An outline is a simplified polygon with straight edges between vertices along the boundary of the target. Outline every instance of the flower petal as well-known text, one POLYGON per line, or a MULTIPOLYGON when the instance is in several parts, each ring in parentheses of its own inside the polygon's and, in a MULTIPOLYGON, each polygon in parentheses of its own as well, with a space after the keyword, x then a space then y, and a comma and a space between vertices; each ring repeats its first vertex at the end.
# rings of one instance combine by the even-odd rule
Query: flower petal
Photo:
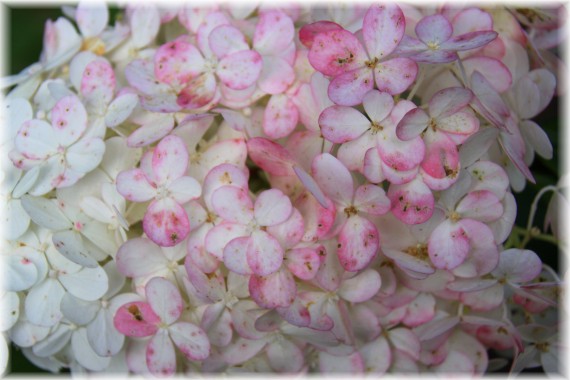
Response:
POLYGON ((252 299, 261 307, 265 308, 286 307, 292 304, 295 298, 296 292, 296 285, 293 277, 289 271, 285 269, 282 269, 267 276, 251 275, 249 283, 249 289, 252 299))
POLYGON ((428 243, 428 252, 431 260, 435 267, 441 269, 453 269, 461 264, 466 259, 470 249, 469 237, 467 235, 461 224, 446 220, 437 227, 430 236, 428 243))
POLYGON ((136 337, 144 337, 154 335, 158 330, 157 324, 161 321, 153 311, 149 304, 144 302, 129 302, 118 309, 114 317, 114 326, 118 331, 127 336, 136 337))
POLYGON ((365 268, 376 256, 379 245, 379 236, 378 231, 375 225, 367 219, 355 215, 348 218, 348 219, 340 231, 338 237, 339 246, 338 251, 338 256, 341 264, 345 270, 355 272, 365 268))
POLYGON ((223 58, 218 64, 216 72, 222 83, 232 89, 237 90, 242 90, 247 88, 255 83, 259 77, 262 67, 262 58, 256 51, 246 50, 231 54, 223 58))
POLYGON ((371 127, 371 122, 361 113, 352 107, 335 105, 325 109, 320 115, 318 120, 321 132, 326 139, 332 142, 341 144, 355 139, 363 134, 371 127))
POLYGON ((178 288, 169 281, 161 277, 154 277, 145 285, 145 294, 148 302, 152 309, 162 322, 169 325, 179 319, 184 307, 184 304, 178 288))
POLYGON ((289 198, 278 189, 270 189, 259 194, 254 205, 254 216, 257 223, 261 226, 273 226, 284 222, 289 218, 293 209, 289 198))
POLYGON ((328 76, 337 76, 341 74, 358 68, 362 66, 368 57, 363 47, 358 40, 355 35, 344 29, 332 30, 320 33, 315 36, 308 58, 312 66, 318 71, 328 76))
POLYGON ((314 158, 312 166, 313 177, 326 195, 337 204, 343 205, 347 205, 351 203, 353 197, 354 191, 352 176, 346 167, 336 158, 328 153, 324 153, 314 158))
POLYGON ((143 228, 148 237, 157 244, 164 247, 170 247, 179 243, 184 240, 190 231, 189 219, 183 207, 177 203, 171 198, 167 197, 160 200, 151 202, 147 210, 143 219, 143 228))
POLYGON ((398 45, 404 34, 406 25, 404 15, 399 6, 395 4, 389 3, 387 4, 374 4, 369 8, 364 17, 362 30, 363 34, 363 38, 368 52, 371 57, 380 58, 388 56, 398 45))
POLYGON ((252 271, 256 274, 262 276, 266 276, 274 272, 279 269, 283 261, 283 249, 277 240, 272 236, 264 231, 254 231, 251 236, 246 249, 247 262, 252 271))
POLYGON ((174 374, 176 370, 176 353, 171 338, 170 338, 167 330, 161 329, 150 340, 147 346, 146 353, 146 361, 149 371, 156 376, 166 376, 174 374))
POLYGON ((213 192, 211 200, 213 207, 217 214, 225 220, 233 223, 248 224, 254 217, 254 206, 246 190, 235 186, 222 186, 213 192))
POLYGON ((210 343, 207 336, 202 329, 190 323, 180 322, 169 327, 170 335, 175 344, 188 359, 197 361, 206 359, 210 353, 210 343))
POLYGON ((369 67, 365 66, 353 70, 341 73, 332 80, 328 88, 328 96, 335 104, 346 106, 355 106, 361 103, 366 93, 373 89, 374 85, 373 80, 373 72, 369 67))

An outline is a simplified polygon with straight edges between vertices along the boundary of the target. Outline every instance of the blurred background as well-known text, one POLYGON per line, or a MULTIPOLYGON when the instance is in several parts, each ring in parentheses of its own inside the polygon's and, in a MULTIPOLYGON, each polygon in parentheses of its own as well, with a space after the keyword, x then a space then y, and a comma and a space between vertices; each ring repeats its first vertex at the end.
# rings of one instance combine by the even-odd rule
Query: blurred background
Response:
MULTIPOLYGON (((42 47, 44 25, 47 19, 54 20, 63 15, 60 7, 50 6, 20 6, 13 3, 9 5, 0 4, 4 9, 6 22, 5 29, 6 47, 8 51, 4 52, 6 72, 1 74, 6 75, 15 74, 39 60, 42 47)), ((560 172, 559 167, 559 153, 562 142, 559 136, 561 115, 559 115, 559 99, 555 98, 547 109, 534 119, 547 133, 554 147, 554 158, 548 161, 537 156, 531 169, 537 182, 536 184, 528 183, 524 191, 515 195, 517 199, 518 209, 516 225, 526 227, 530 206, 537 192, 545 186, 556 183, 560 172)), ((543 261, 558 270, 558 248, 554 245, 543 241, 533 240, 526 246, 537 253, 543 261)), ((51 374, 36 367, 25 358, 19 349, 11 347, 11 373, 16 374, 34 373, 45 375, 51 374)), ((545 212, 551 195, 541 198, 534 224, 542 228, 545 212)), ((116 9, 111 12, 111 23, 117 13, 116 9)))

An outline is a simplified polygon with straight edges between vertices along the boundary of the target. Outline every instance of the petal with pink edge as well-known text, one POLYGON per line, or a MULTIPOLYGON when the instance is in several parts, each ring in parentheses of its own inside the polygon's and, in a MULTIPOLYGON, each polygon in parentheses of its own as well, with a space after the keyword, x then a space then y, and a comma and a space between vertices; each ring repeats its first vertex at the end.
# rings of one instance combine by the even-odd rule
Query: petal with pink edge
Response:
POLYGON ((219 63, 216 72, 222 83, 228 87, 235 90, 242 90, 247 88, 256 82, 261 72, 262 66, 262 57, 256 51, 246 50, 231 54, 223 58, 219 63))
POLYGON ((254 207, 249 195, 245 189, 234 186, 222 186, 212 193, 212 197, 211 199, 213 207, 217 214, 225 220, 235 223, 247 224, 254 218, 254 207))
POLYGON ((272 95, 264 111, 263 124, 263 130, 267 136, 273 139, 277 139, 288 136, 295 128, 297 126, 299 115, 297 108, 287 95, 281 94, 279 95, 272 95))
POLYGON ((143 219, 143 229, 147 236, 159 246, 168 247, 174 246, 184 240, 190 231, 189 219, 183 207, 177 203, 171 198, 163 198, 163 199, 151 202, 143 219))
POLYGON ((189 157, 185 143, 180 137, 174 135, 170 135, 161 140, 155 149, 152 158, 152 168, 155 180, 160 184, 168 184, 184 175, 188 166, 188 161, 189 157))
POLYGON ((367 185, 362 185, 357 188, 354 198, 354 205, 359 211, 374 215, 382 215, 388 212, 391 207, 391 203, 384 190, 378 186, 369 184, 367 185))
POLYGON ((284 92, 295 80, 295 72, 292 66, 285 60, 279 57, 263 56, 263 67, 258 80, 258 85, 261 90, 269 94, 279 94, 284 92))
POLYGON ((466 232, 460 223, 455 223, 447 219, 439 225, 431 234, 428 243, 428 252, 431 260, 436 268, 449 270, 459 266, 466 259, 470 249, 470 242, 466 232))
POLYGON ((259 230, 252 233, 246 251, 247 263, 254 273, 261 276, 266 276, 278 270, 283 261, 283 249, 276 239, 264 231, 259 230))
POLYGON ((141 169, 136 168, 131 170, 123 171, 118 174, 116 182, 117 186, 117 191, 128 200, 135 202, 144 202, 153 198, 157 195, 157 191, 155 187, 151 186, 144 173, 141 169))
POLYGON ((246 275, 251 274, 252 271, 248 263, 247 252, 251 237, 237 237, 228 242, 223 249, 223 259, 224 263, 229 270, 236 273, 246 275))
POLYGON ((320 115, 318 121, 323 136, 328 140, 334 143, 344 143, 355 139, 371 128, 371 122, 357 110, 351 107, 335 105, 325 109, 320 115))
POLYGON ((348 301, 358 303, 366 301, 372 298, 379 290, 381 286, 381 278, 377 271, 373 269, 367 269, 351 278, 343 281, 338 291, 339 296, 348 301))
POLYGON ((415 80, 418 72, 418 66, 416 62, 407 58, 394 58, 387 61, 383 62, 377 64, 374 70, 374 80, 379 91, 388 93, 392 95, 396 95, 406 91, 415 80))
POLYGON ((270 174, 277 176, 288 176, 293 175, 292 166, 296 163, 295 160, 287 150, 277 143, 265 138, 257 137, 248 140, 247 144, 248 152, 254 163, 270 174))
POLYGON ((206 359, 210 353, 210 343, 207 336, 203 330, 193 324, 185 322, 179 322, 170 326, 168 330, 174 343, 180 350, 186 358, 197 361, 206 359))
POLYGON ((269 344, 266 351, 270 365, 276 372, 293 373, 300 371, 304 364, 305 363, 303 351, 299 347, 289 340, 283 339, 269 344))
POLYGON ((79 139, 87 127, 87 112, 78 97, 69 95, 59 100, 54 107, 51 114, 52 119, 51 121, 55 137, 61 145, 68 146, 79 139))
POLYGON ((343 29, 338 29, 320 33, 315 36, 313 42, 308 58, 312 66, 318 71, 329 76, 337 76, 343 73, 354 70, 363 66, 368 57, 363 47, 355 35, 348 31, 343 29))
POLYGON ((324 153, 314 158, 312 165, 313 177, 327 196, 336 203, 342 205, 349 205, 352 201, 354 190, 352 176, 346 167, 335 157, 328 153, 324 153))
POLYGON ((366 93, 373 89, 374 85, 373 79, 373 72, 369 67, 365 66, 336 75, 330 83, 328 89, 328 96, 335 104, 346 106, 355 106, 361 103, 366 93))
POLYGON ((434 207, 434 198, 431 190, 419 179, 417 179, 402 185, 396 185, 392 184, 389 189, 387 194, 391 201, 392 205, 392 212, 398 219, 407 224, 419 224, 428 220, 432 215, 434 207))
POLYGON ((113 98, 116 82, 115 74, 110 63, 105 60, 94 60, 87 65, 83 73, 81 81, 80 92, 87 101, 87 103, 92 102, 96 103, 100 102, 104 102, 104 104, 109 104, 113 98))
POLYGON ((146 361, 149 371, 156 376, 168 376, 174 374, 176 370, 176 354, 173 343, 169 336, 168 331, 162 329, 157 332, 157 334, 152 337, 147 346, 146 353, 146 361))
MULTIPOLYGON (((105 143, 99 138, 83 138, 69 148, 68 148, 65 156, 68 164, 68 169, 69 169, 78 173, 84 174, 91 171, 97 167, 102 160, 105 150, 105 143)), ((66 169, 66 175, 70 175, 66 169)))
POLYGON ((383 336, 377 339, 364 345, 360 350, 365 362, 367 371, 379 375, 386 373, 391 364, 392 358, 392 353, 388 342, 383 336))
POLYGON ((419 360, 420 354, 420 341, 416 335, 413 331, 406 328, 401 327, 390 330, 388 334, 389 339, 394 347, 398 350, 405 353, 415 360, 419 360))
POLYGON ((405 32, 406 25, 404 15, 402 11, 398 5, 391 3, 385 4, 374 4, 369 8, 364 17, 362 30, 363 34, 363 39, 370 57, 381 58, 388 56, 399 44, 405 32))
POLYGON ((203 71, 204 67, 204 60, 198 49, 185 39, 183 35, 175 40, 165 43, 158 48, 154 56, 154 72, 157 79, 161 82, 169 84, 176 87, 184 85, 203 71))
POLYGON ((320 265, 320 258, 317 249, 305 247, 307 248, 295 248, 286 252, 285 257, 285 264, 290 271, 297 277, 303 280, 311 280, 316 274, 320 265))
POLYGON ((486 190, 478 190, 476 191, 472 191, 465 196, 456 207, 456 212, 460 213, 462 217, 474 219, 485 223, 497 220, 503 213, 503 207, 501 202, 493 192, 486 190))
POLYGON ((224 259, 224 249, 229 242, 234 238, 249 235, 246 226, 229 222, 222 222, 214 227, 206 234, 205 241, 205 246, 206 250, 220 260, 224 259))
POLYGON ((475 31, 452 37, 440 46, 442 49, 460 51, 468 50, 478 48, 483 46, 494 40, 498 35, 498 33, 493 31, 475 31))
POLYGON ((296 285, 293 277, 289 271, 284 269, 278 271, 267 276, 260 276, 254 275, 250 277, 249 285, 249 289, 252 299, 260 306, 264 308, 286 307, 292 304, 295 298, 296 292, 296 285))
POLYGON ((144 337, 152 335, 156 333, 158 329, 156 324, 160 322, 159 318, 152 310, 149 304, 144 302, 131 302, 120 307, 117 311, 114 318, 114 326, 119 332, 127 336, 138 337, 144 337))
POLYGON ((293 208, 293 211, 288 219, 282 223, 269 227, 265 230, 278 240, 284 249, 287 249, 296 245, 300 242, 305 231, 303 216, 297 209, 293 208))
POLYGON ((261 226, 273 226, 281 223, 287 220, 290 216, 292 211, 292 207, 290 199, 278 189, 270 189, 259 194, 254 205, 254 215, 257 223, 261 226))
POLYGON ((155 314, 160 318, 161 322, 165 323, 169 325, 178 320, 184 308, 184 304, 178 288, 169 281, 161 277, 154 277, 145 285, 145 293, 147 300, 155 314))
POLYGON ((367 219, 354 215, 349 218, 340 231, 338 237, 338 257, 343 268, 348 271, 356 272, 366 267, 376 256, 379 245, 379 236, 378 231, 375 225, 367 219))
POLYGON ((192 79, 188 84, 188 85, 181 90, 176 100, 177 105, 185 109, 197 109, 205 106, 213 100, 216 94, 217 86, 216 77, 210 73, 205 73, 192 79))
POLYGON ((299 32, 299 41, 310 50, 314 42, 315 37, 320 33, 326 32, 334 30, 342 30, 343 28, 335 22, 323 20, 308 24, 304 25, 299 32))

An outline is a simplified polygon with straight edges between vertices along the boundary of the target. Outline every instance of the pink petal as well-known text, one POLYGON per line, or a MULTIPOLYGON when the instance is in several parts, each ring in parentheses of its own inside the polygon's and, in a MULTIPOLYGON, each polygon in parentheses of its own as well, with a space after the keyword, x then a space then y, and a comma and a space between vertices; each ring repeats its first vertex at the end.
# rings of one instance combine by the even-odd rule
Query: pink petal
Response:
POLYGON ((230 365, 234 365, 242 363, 250 359, 263 349, 267 343, 266 339, 249 340, 251 339, 238 338, 235 342, 226 347, 222 353, 225 362, 230 365))
POLYGON ((116 83, 115 74, 111 65, 105 60, 94 60, 88 64, 83 72, 80 89, 81 94, 89 101, 101 102, 102 100, 105 104, 109 104, 113 98, 116 83))
POLYGON ((465 112, 459 112, 439 120, 438 119, 437 126, 441 131, 446 132, 451 139, 458 145, 463 143, 471 135, 477 132, 479 128, 479 119, 472 113, 467 111, 465 112))
POLYGON ((307 24, 300 28, 299 33, 299 39, 303 45, 310 50, 314 42, 315 37, 320 33, 326 32, 334 30, 342 30, 343 28, 339 25, 331 21, 323 20, 308 24, 307 24))
POLYGON ((367 118, 354 108, 345 106, 334 105, 325 109, 319 116, 319 125, 321 129, 321 132, 326 139, 334 143, 344 143, 355 139, 368 130, 371 126, 371 122, 367 118))
POLYGON ((248 237, 237 237, 228 242, 223 250, 223 259, 224 263, 229 270, 235 273, 246 275, 251 274, 252 271, 248 263, 247 251, 250 244, 251 237, 247 236, 248 237))
POLYGON ((409 304, 407 308, 407 312, 406 316, 402 322, 409 327, 414 327, 422 325, 432 320, 435 314, 435 298, 431 294, 421 293, 409 304))
POLYGON ((197 109, 205 106, 213 100, 216 94, 217 85, 216 78, 212 73, 205 73, 192 79, 182 90, 178 95, 176 102, 179 106, 185 109, 197 109))
POLYGON ((220 164, 209 171, 203 182, 202 194, 206 204, 209 209, 213 209, 211 202, 212 194, 219 188, 223 186, 229 185, 244 189, 248 189, 248 177, 249 173, 232 164, 220 164))
POLYGON ((404 15, 401 9, 395 4, 388 3, 381 5, 374 4, 369 8, 364 17, 362 30, 363 34, 363 38, 368 52, 371 57, 382 58, 388 56, 398 45, 404 34, 406 25, 404 15))
POLYGON ((281 94, 282 95, 272 95, 264 111, 263 124, 263 129, 266 135, 271 138, 274 139, 285 137, 293 131, 297 125, 299 116, 297 108, 289 98, 285 95, 281 94))
POLYGON ((439 45, 449 39, 454 31, 451 24, 442 14, 434 14, 434 15, 423 17, 416 26, 415 31, 418 38, 427 45, 427 44, 432 43, 439 45))
POLYGON ((159 330, 157 334, 153 337, 152 337, 147 346, 146 353, 146 361, 149 371, 156 376, 166 376, 174 374, 176 370, 176 355, 173 343, 169 336, 168 332, 165 330, 159 330))
POLYGON ((338 291, 339 296, 348 301, 358 303, 367 301, 377 294, 381 286, 381 278, 377 271, 372 269, 367 269, 355 276, 349 279, 343 281, 338 291))
POLYGON ((169 325, 179 319, 184 308, 184 304, 178 288, 169 281, 161 277, 154 277, 145 285, 145 295, 152 309, 164 324, 165 323, 169 325))
POLYGON ((363 106, 365 111, 368 116, 373 122, 380 123, 389 116, 391 112, 394 107, 394 98, 389 94, 384 92, 380 92, 376 90, 371 90, 364 96, 363 101, 363 106))
POLYGON ((233 186, 222 186, 213 193, 211 198, 213 207, 217 214, 225 220, 235 223, 247 224, 254 218, 254 207, 247 191, 241 188, 233 186))
POLYGON ((461 87, 450 87, 442 90, 433 95, 429 102, 429 107, 430 115, 434 118, 442 118, 453 114, 459 111, 468 105, 473 97, 473 93, 469 90, 461 87))
POLYGON ((428 126, 430 122, 430 117, 423 109, 419 108, 415 108, 408 112, 402 119, 397 126, 396 131, 397 137, 402 140, 410 140, 415 138, 419 136, 428 126))
POLYGON ((300 242, 305 232, 303 217, 297 209, 293 208, 293 211, 287 220, 279 224, 268 227, 266 231, 278 240, 284 249, 295 246, 296 244, 300 242))
POLYGON ((377 64, 374 70, 374 80, 379 91, 388 93, 392 95, 397 95, 407 90, 415 80, 418 72, 418 66, 416 62, 408 58, 402 58, 394 58, 377 64))
POLYGON ((241 31, 235 27, 230 25, 220 25, 211 31, 208 37, 209 45, 215 55, 220 59, 233 53, 250 49, 241 31))
POLYGON ((498 278, 504 278, 513 283, 523 283, 528 282, 536 278, 541 273, 542 265, 540 258, 533 251, 516 249, 512 248, 501 252, 497 268, 493 271, 493 275, 498 278))
POLYGON ((373 72, 369 67, 365 66, 363 67, 357 67, 356 69, 342 73, 334 77, 328 88, 328 96, 334 103, 345 106, 354 106, 361 103, 366 93, 373 89, 373 72))
POLYGON ((272 190, 267 190, 260 193, 255 202, 254 209, 254 215, 257 222, 260 226, 272 226, 283 222, 288 219, 292 211, 292 207, 290 199, 279 190, 277 189, 270 189, 272 190))
POLYGON ((280 145, 270 140, 259 137, 248 139, 247 144, 248 152, 254 163, 270 174, 278 176, 289 176, 294 174, 292 170, 292 165, 296 163, 294 159, 288 151, 280 145))
POLYGON ((261 14, 257 23, 253 37, 253 45, 255 49, 262 54, 280 54, 293 40, 295 33, 295 28, 293 22, 290 17, 280 10, 270 10, 261 14))
POLYGON ((87 114, 85 108, 79 99, 74 94, 60 99, 56 104, 52 110, 51 117, 51 121, 55 137, 61 145, 67 147, 79 139, 87 127, 87 114))
POLYGON ((174 135, 170 135, 161 140, 155 149, 152 158, 152 168, 154 175, 154 179, 160 184, 170 183, 184 175, 188 166, 189 156, 184 141, 179 137, 174 135))
POLYGON ((183 207, 177 203, 171 198, 164 198, 162 199, 153 201, 149 206, 143 220, 143 227, 144 231, 149 238, 157 244, 164 247, 170 247, 179 243, 184 240, 190 231, 189 219, 183 207))
MULTIPOLYGON (((372 183, 379 183, 386 179, 383 170, 384 163, 383 163, 376 147, 374 147, 366 150, 363 162, 362 172, 368 181, 372 183)), ((402 182, 408 182, 407 180, 402 182)))
POLYGON ((402 185, 396 185, 392 184, 389 189, 387 194, 391 201, 392 205, 392 212, 398 219, 407 224, 420 224, 428 220, 433 213, 434 205, 434 198, 430 189, 420 180, 417 179, 402 185))
POLYGON ((364 49, 354 34, 343 29, 333 30, 317 34, 315 37, 310 51, 308 57, 311 64, 316 70, 326 75, 334 77, 346 72, 351 71, 363 66, 364 63, 368 58, 364 49))
POLYGON ((133 238, 124 243, 119 249, 116 255, 116 261, 119 272, 125 276, 130 277, 144 277, 154 273, 159 269, 167 266, 167 260, 162 253, 160 248, 148 239, 144 238, 133 238))
POLYGON ((470 248, 469 238, 466 233, 461 224, 446 220, 437 227, 432 233, 428 242, 428 252, 431 260, 435 267, 441 269, 453 269, 461 264, 466 258, 469 252, 470 248))
POLYGON ((339 246, 338 251, 338 256, 341 264, 345 270, 353 272, 358 271, 366 267, 376 256, 379 245, 379 235, 376 226, 367 219, 354 215, 349 218, 340 231, 338 237, 339 246))
POLYGON ((498 35, 498 33, 493 31, 476 31, 452 37, 448 40, 445 43, 441 44, 441 48, 450 50, 461 51, 473 49, 481 47, 487 44, 495 39, 498 35))
POLYGON ((153 312, 149 304, 144 302, 130 302, 120 307, 117 311, 114 317, 114 326, 119 332, 127 336, 138 337, 144 337, 154 335, 158 329, 157 325, 160 321, 159 317, 153 312))
POLYGON ((246 252, 247 256, 247 262, 252 271, 256 274, 262 276, 266 276, 278 270, 283 261, 283 249, 277 240, 264 231, 254 231, 251 236, 246 252))
POLYGON ((161 82, 169 84, 176 87, 184 85, 201 73, 204 68, 204 60, 198 49, 188 41, 184 35, 175 40, 165 43, 158 48, 154 56, 154 72, 157 79, 161 82))
POLYGON ((460 213, 465 218, 469 218, 485 222, 491 222, 498 219, 503 213, 503 207, 500 201, 495 194, 490 191, 484 190, 479 190, 477 191, 472 191, 464 197, 456 207, 456 212, 460 213))
POLYGON ((294 279, 290 272, 283 269, 264 277, 255 275, 251 276, 249 283, 249 289, 252 299, 261 307, 265 308, 286 307, 292 304, 295 298, 296 292, 296 287, 294 279))
POLYGON ((347 205, 351 203, 354 192, 352 176, 346 167, 336 158, 328 153, 325 153, 318 156, 313 160, 312 167, 313 176, 316 181, 324 192, 330 198, 336 203, 343 205, 347 205))
POLYGON ((169 327, 169 333, 174 343, 184 355, 188 359, 197 361, 206 359, 210 354, 210 343, 207 336, 202 329, 190 323, 184 322, 179 322, 169 327))
POLYGON ((323 208, 327 208, 329 202, 324 194, 316 182, 302 167, 295 165, 293 169, 295 173, 304 186, 313 196, 319 203, 323 208))
POLYGON ((295 81, 295 72, 292 66, 285 60, 279 57, 264 56, 263 59, 263 67, 258 80, 258 85, 261 90, 269 94, 279 94, 285 92, 290 85, 295 81))
POLYGON ((147 179, 144 173, 141 169, 130 169, 132 170, 123 171, 118 174, 116 182, 118 192, 128 200, 135 202, 144 202, 154 198, 157 194, 156 188, 151 185, 147 179))
POLYGON ((210 230, 205 237, 205 246, 206 250, 220 260, 224 259, 223 258, 224 247, 234 238, 249 235, 246 226, 229 222, 222 222, 210 230))
POLYGON ((355 193, 353 205, 360 211, 373 215, 382 215, 388 212, 391 208, 391 204, 385 192, 381 187, 369 184, 370 185, 362 185, 358 187, 355 193))
POLYGON ((218 64, 216 72, 222 83, 232 89, 237 90, 242 90, 247 88, 256 82, 259 77, 262 67, 262 59, 258 52, 250 50, 246 50, 231 54, 223 58, 218 64))
POLYGON ((327 208, 322 207, 316 199, 307 194, 302 194, 295 203, 295 206, 299 209, 303 216, 305 231, 303 237, 303 241, 315 241, 326 235, 331 228, 334 222, 336 214, 336 209, 330 199, 326 198, 327 204, 326 202, 327 208))
POLYGON ((431 135, 423 140, 426 142, 426 154, 421 166, 424 181, 428 186, 434 190, 442 190, 447 188, 457 180, 460 168, 459 155, 455 143, 445 135, 437 134, 439 135, 431 135))
POLYGON ((285 263, 288 269, 297 277, 303 280, 311 280, 316 274, 320 265, 320 258, 317 249, 311 248, 295 248, 286 252, 285 257, 285 263))

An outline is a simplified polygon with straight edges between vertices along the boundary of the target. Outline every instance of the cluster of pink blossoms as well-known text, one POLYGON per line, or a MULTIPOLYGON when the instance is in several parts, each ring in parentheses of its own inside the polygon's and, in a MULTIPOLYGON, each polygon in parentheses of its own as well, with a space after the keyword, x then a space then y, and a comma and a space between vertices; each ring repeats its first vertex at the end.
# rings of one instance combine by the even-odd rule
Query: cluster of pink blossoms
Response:
MULTIPOLYGON (((513 193, 535 179, 529 168, 536 155, 551 159, 553 149, 545 132, 532 119, 547 107, 555 94, 561 62, 551 50, 561 41, 562 9, 483 8, 454 4, 425 8, 395 3, 335 6, 280 5, 203 6, 131 3, 111 27, 105 3, 87 2, 62 9, 66 16, 46 23, 41 60, 19 74, 3 79, 5 135, 2 140, 4 240, 0 356, 5 369, 10 341, 35 365, 55 373, 65 367, 78 374, 97 372, 163 375, 202 373, 342 373, 480 374, 497 370, 517 372, 540 365, 548 373, 561 372, 558 326, 559 277, 524 245, 533 237, 547 236, 529 221, 528 229, 514 228, 517 207, 513 193)), ((565 202, 559 186, 550 187, 557 205, 565 202)), ((553 206, 547 217, 558 240, 553 206)))

